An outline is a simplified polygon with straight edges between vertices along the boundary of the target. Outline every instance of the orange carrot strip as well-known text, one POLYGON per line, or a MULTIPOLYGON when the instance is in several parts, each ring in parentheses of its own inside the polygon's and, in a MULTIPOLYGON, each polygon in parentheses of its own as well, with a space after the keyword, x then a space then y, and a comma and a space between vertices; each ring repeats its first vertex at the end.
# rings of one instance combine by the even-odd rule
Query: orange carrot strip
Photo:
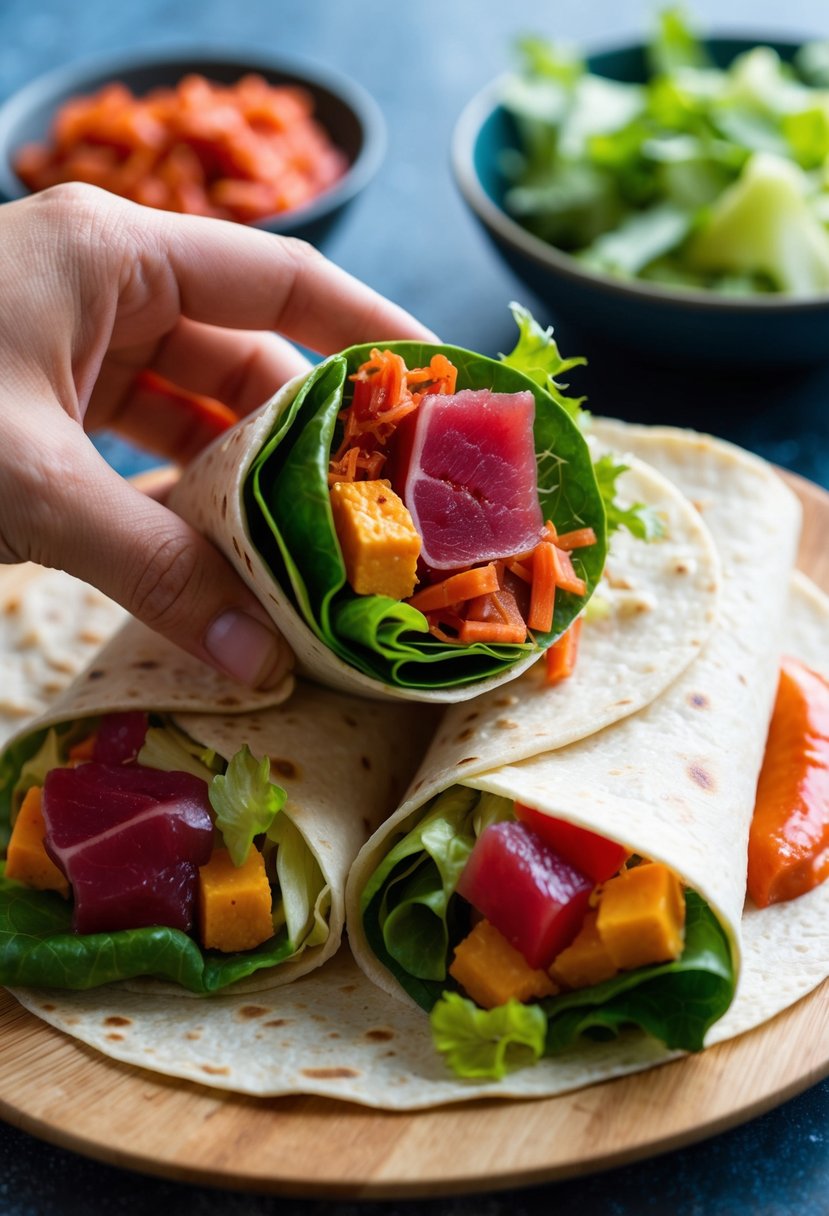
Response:
POLYGON ((557 544, 558 542, 558 536, 556 528, 552 521, 548 520, 545 524, 542 534, 542 539, 557 544))
POLYGON ((531 565, 527 564, 532 559, 532 554, 528 554, 526 562, 515 559, 507 560, 505 564, 506 569, 527 583, 532 583, 533 575, 531 565))
POLYGON ((577 659, 582 623, 582 618, 578 616, 568 629, 545 653, 546 679, 547 684, 554 684, 572 675, 577 659))
POLYGON ((93 759, 96 740, 96 735, 93 733, 86 738, 71 746, 68 751, 68 759, 71 761, 90 761, 93 759))
POLYGON ((594 529, 591 527, 585 527, 563 534, 559 535, 555 542, 556 546, 561 550, 570 551, 595 544, 597 539, 594 529))
POLYGON ((527 622, 528 627, 532 630, 547 632, 552 628, 555 600, 557 566, 555 546, 543 541, 536 549, 533 560, 530 606, 527 622))
POLYGON ((551 544, 547 546, 552 550, 555 564, 555 581, 557 586, 566 591, 582 596, 586 593, 586 582, 577 576, 568 553, 551 544))
POLYGON ((487 621, 464 621, 459 632, 458 640, 467 645, 475 642, 498 643, 523 643, 526 639, 526 626, 506 624, 487 621))
POLYGON ((438 583, 428 586, 417 592, 406 602, 424 613, 450 606, 498 590, 498 579, 494 563, 485 566, 471 569, 449 577, 438 583))
POLYGON ((822 677, 791 658, 784 658, 759 781, 748 847, 748 891, 758 907, 798 897, 829 877, 829 685, 822 677))

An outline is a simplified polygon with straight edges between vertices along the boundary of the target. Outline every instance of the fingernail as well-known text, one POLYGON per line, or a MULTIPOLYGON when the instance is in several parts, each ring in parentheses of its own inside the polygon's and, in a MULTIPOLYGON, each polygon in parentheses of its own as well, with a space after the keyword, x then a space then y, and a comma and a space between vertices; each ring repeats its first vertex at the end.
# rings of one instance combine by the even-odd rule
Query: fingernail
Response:
POLYGON ((284 675, 284 644, 274 631, 242 611, 230 610, 217 617, 209 627, 204 638, 205 651, 234 679, 250 687, 267 691, 277 685, 284 675))

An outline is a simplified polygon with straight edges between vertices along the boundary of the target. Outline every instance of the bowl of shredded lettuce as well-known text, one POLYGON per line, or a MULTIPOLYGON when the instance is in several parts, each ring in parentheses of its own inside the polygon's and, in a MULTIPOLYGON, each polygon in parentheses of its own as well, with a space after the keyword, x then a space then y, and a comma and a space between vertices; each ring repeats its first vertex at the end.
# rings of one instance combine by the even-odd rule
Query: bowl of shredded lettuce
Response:
POLYGON ((585 56, 551 42, 529 37, 518 43, 521 69, 490 84, 470 102, 455 127, 452 168, 464 199, 510 266, 563 321, 627 347, 664 357, 750 365, 805 363, 829 358, 829 42, 786 42, 735 37, 698 38, 677 8, 661 13, 649 40, 585 56))

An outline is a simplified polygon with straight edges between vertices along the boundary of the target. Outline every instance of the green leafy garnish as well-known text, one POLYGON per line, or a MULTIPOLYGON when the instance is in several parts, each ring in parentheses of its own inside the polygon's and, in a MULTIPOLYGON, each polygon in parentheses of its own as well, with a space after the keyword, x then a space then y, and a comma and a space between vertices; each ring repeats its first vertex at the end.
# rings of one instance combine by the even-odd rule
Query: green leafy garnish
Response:
POLYGON ((829 290, 829 178, 824 169, 829 153, 829 53, 826 42, 805 44, 788 64, 769 46, 755 46, 720 68, 696 35, 680 7, 669 7, 660 14, 646 50, 648 79, 640 84, 618 82, 592 74, 583 60, 534 38, 519 42, 523 70, 505 84, 501 101, 515 124, 516 144, 502 164, 507 183, 503 202, 515 219, 538 237, 574 254, 588 267, 601 273, 734 296, 778 291, 807 295, 829 290))
POLYGON ((514 1000, 490 1010, 479 1009, 472 1001, 448 991, 435 1005, 430 1014, 433 1042, 452 1070, 461 1077, 500 1079, 508 1072, 536 1063, 544 1051, 547 1018, 538 1005, 526 1005, 514 1000))
POLYGON ((594 464, 594 469, 606 511, 608 532, 611 534, 623 526, 634 536, 647 542, 659 538, 664 532, 664 525, 659 515, 653 508, 641 503, 635 503, 626 508, 621 507, 616 500, 616 482, 619 476, 627 470, 628 466, 606 453, 597 459, 594 464))
POLYGON ((255 759, 246 743, 231 759, 224 774, 214 776, 208 790, 209 799, 216 816, 215 823, 221 833, 234 865, 241 866, 245 862, 255 836, 269 831, 286 798, 285 790, 270 781, 270 761, 266 756, 260 761, 255 759))
POLYGON ((216 757, 215 753, 203 748, 168 720, 163 726, 149 726, 142 746, 136 759, 139 765, 161 771, 180 771, 187 772, 209 783, 224 765, 216 757))

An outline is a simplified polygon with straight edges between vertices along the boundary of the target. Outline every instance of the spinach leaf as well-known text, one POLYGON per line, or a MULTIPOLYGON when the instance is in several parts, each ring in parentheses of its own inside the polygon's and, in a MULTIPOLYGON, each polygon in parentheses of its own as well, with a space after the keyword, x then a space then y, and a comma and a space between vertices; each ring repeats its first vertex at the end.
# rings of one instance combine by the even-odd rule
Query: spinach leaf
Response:
POLYGON ((195 993, 210 994, 261 969, 278 964, 295 952, 284 931, 250 952, 225 955, 214 951, 204 951, 185 933, 162 926, 87 935, 74 934, 71 929, 71 905, 56 894, 34 891, 0 876, 0 985, 86 989, 143 975, 173 981, 195 993))

